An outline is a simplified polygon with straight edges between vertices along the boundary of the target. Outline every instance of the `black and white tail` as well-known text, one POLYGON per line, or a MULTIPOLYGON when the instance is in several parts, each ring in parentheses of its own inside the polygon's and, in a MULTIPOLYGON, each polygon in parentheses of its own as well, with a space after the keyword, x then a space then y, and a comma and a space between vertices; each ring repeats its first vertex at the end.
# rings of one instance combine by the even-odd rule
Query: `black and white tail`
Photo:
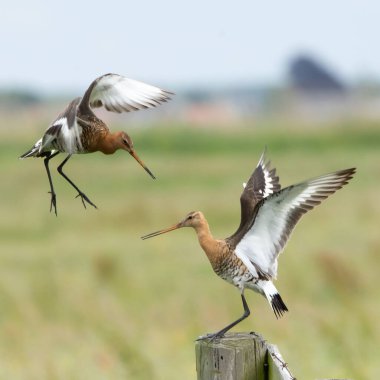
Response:
POLYGON ((260 280, 262 281, 258 281, 257 285, 262 289, 272 308, 277 319, 281 317, 284 313, 288 311, 288 309, 285 304, 273 283, 270 281, 260 280))
POLYGON ((42 139, 41 139, 36 142, 36 143, 31 149, 19 157, 21 159, 27 158, 30 157, 39 157, 40 153, 40 148, 42 143, 42 139))
POLYGON ((283 314, 284 313, 288 311, 288 310, 279 293, 276 294, 272 296, 271 305, 277 319, 281 317, 283 314))

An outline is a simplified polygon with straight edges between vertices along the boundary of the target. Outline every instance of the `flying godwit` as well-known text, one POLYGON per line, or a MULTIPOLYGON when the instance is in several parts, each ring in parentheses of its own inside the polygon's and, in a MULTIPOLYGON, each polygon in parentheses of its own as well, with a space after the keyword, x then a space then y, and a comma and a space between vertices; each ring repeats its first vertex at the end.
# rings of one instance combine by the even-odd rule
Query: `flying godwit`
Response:
POLYGON ((119 149, 126 150, 148 173, 155 180, 153 173, 149 170, 138 156, 133 146, 132 138, 125 132, 120 132, 111 133, 106 124, 93 113, 92 109, 104 106, 106 110, 119 113, 154 107, 168 100, 171 93, 150 85, 115 74, 106 74, 95 79, 86 91, 83 97, 74 99, 60 115, 56 118, 45 132, 42 138, 36 142, 34 146, 19 158, 36 157, 43 157, 50 185, 51 202, 50 211, 54 210, 57 216, 56 197, 49 168, 49 161, 59 153, 67 153, 68 155, 58 167, 58 171, 78 192, 84 206, 86 209, 86 202, 96 208, 95 204, 69 179, 62 169, 73 154, 80 153, 91 153, 99 151, 105 154, 112 154, 119 149))
POLYGON ((246 184, 240 198, 241 208, 241 220, 239 228, 233 235, 225 239, 214 239, 210 232, 208 223, 201 211, 191 212, 181 221, 171 227, 143 236, 143 240, 184 227, 193 227, 197 234, 200 245, 206 254, 216 274, 240 290, 244 311, 242 316, 219 331, 200 338, 201 339, 222 337, 227 331, 249 316, 250 311, 244 295, 245 288, 251 289, 266 297, 276 317, 280 317, 288 310, 272 281, 277 277, 277 257, 284 248, 291 233, 301 216, 346 184, 354 176, 355 168, 346 169, 327 174, 281 189, 276 169, 270 169, 270 162, 266 161, 264 151, 256 168, 246 184))

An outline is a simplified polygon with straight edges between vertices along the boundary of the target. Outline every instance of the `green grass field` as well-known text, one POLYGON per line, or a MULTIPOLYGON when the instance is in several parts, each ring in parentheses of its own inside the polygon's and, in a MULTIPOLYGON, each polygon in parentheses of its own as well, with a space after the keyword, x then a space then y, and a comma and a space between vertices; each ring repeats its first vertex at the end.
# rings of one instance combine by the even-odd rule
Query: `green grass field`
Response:
MULTIPOLYGON (((2 128, 0 156, 1 184, 0 211, 0 379, 93 379, 131 379, 186 380, 195 379, 194 341, 199 335, 219 329, 243 313, 238 291, 214 274, 191 229, 184 229, 146 241, 141 241, 140 236, 177 222, 189 211, 202 210, 208 219, 214 236, 222 238, 233 234, 239 223, 241 187, 253 170, 265 145, 283 186, 334 170, 355 166, 359 171, 352 182, 302 219, 280 259, 277 286, 290 311, 278 321, 264 298, 252 292, 245 292, 253 314, 236 329, 259 332, 270 342, 276 344, 296 377, 300 379, 330 378, 375 379, 379 373, 380 338, 378 277, 380 260, 380 186, 380 125, 352 123, 315 128, 264 126, 253 128, 238 126, 229 130, 191 128, 184 125, 128 130, 134 139, 137 152, 158 178, 155 182, 124 151, 108 157, 98 154, 75 156, 68 163, 65 171, 100 209, 84 210, 73 189, 53 170, 58 206, 58 218, 49 213, 48 182, 41 159, 17 160, 18 156, 29 148, 46 128, 42 124, 29 127, 26 134, 2 128)), ((63 156, 52 160, 52 169, 62 160, 63 156)))

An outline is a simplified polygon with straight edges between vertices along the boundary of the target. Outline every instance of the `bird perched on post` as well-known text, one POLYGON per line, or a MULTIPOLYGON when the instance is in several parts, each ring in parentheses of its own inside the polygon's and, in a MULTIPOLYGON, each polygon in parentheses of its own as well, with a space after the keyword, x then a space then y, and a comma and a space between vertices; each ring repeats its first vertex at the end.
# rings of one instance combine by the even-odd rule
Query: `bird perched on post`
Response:
POLYGON ((106 124, 95 115, 92 110, 103 106, 106 110, 117 113, 134 111, 146 108, 152 108, 170 99, 171 93, 150 85, 115 74, 106 74, 95 79, 86 91, 83 97, 74 99, 67 107, 52 123, 45 132, 42 138, 38 140, 32 148, 21 156, 21 159, 29 157, 43 157, 49 181, 51 198, 50 211, 54 211, 57 216, 56 197, 49 168, 49 160, 61 153, 69 154, 58 167, 58 171, 78 192, 78 196, 86 209, 86 202, 96 208, 95 204, 74 184, 62 170, 64 166, 73 154, 84 153, 91 153, 99 151, 105 154, 112 154, 119 149, 126 150, 148 173, 155 180, 153 173, 147 168, 134 149, 132 140, 128 134, 122 131, 111 133, 106 124))
POLYGON ((276 170, 270 168, 270 162, 266 161, 264 151, 257 166, 246 184, 240 198, 241 208, 241 220, 237 231, 231 236, 225 239, 215 239, 211 234, 208 223, 202 212, 198 211, 189 213, 183 220, 171 227, 143 236, 143 240, 184 227, 191 227, 195 229, 200 244, 207 256, 216 274, 240 290, 244 311, 242 316, 219 331, 199 339, 222 337, 227 331, 249 316, 250 311, 244 295, 245 288, 251 289, 266 297, 276 317, 280 317, 288 310, 273 282, 277 274, 277 258, 286 245, 291 233, 301 216, 346 184, 354 175, 356 168, 346 169, 327 174, 281 189, 276 170))

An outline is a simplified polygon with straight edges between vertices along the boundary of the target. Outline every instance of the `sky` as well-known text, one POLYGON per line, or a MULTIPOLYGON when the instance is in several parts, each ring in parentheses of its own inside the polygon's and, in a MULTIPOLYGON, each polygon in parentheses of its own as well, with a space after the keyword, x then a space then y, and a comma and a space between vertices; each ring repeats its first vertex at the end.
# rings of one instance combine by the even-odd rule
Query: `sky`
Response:
POLYGON ((273 1, 239 0, 194 0, 122 1, 112 0, 91 2, 76 0, 55 1, 3 0, 0 15, 1 66, 0 75, 0 88, 18 87, 50 92, 71 91, 83 91, 96 76, 112 72, 170 89, 215 85, 273 84, 285 81, 289 60, 297 54, 311 54, 338 74, 344 81, 350 82, 365 78, 380 78, 380 1, 321 0, 312 2, 301 0, 273 1))

